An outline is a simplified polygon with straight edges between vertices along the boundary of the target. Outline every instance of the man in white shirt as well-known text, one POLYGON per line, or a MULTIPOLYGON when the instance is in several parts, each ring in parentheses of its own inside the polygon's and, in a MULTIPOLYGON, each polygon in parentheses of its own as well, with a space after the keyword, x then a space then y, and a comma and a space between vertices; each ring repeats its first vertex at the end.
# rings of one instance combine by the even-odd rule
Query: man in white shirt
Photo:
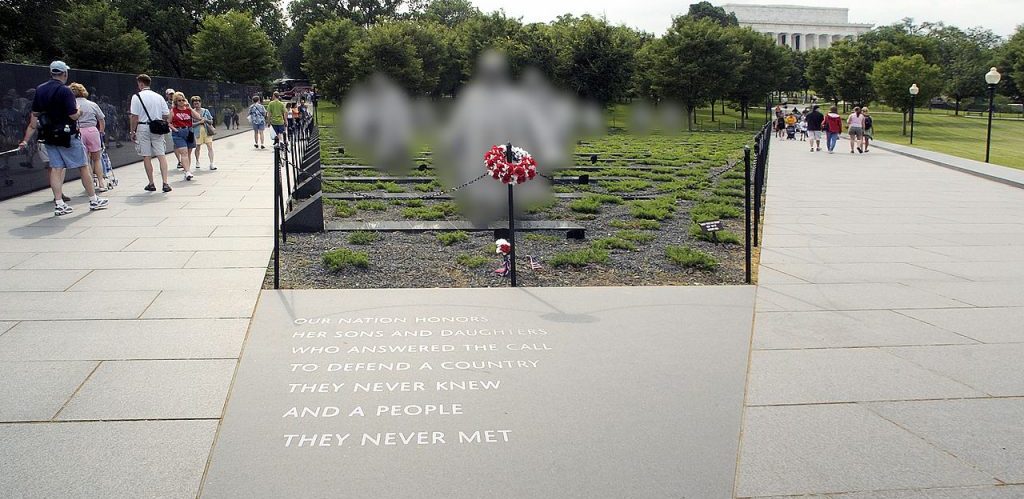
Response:
POLYGON ((147 74, 140 74, 137 78, 139 93, 132 97, 130 107, 130 137, 135 144, 137 153, 142 156, 149 182, 144 190, 151 191, 156 191, 152 161, 154 156, 158 159, 163 183, 162 191, 166 193, 172 190, 169 185, 168 172, 168 164, 165 157, 166 149, 166 138, 162 135, 153 134, 150 130, 149 124, 150 120, 168 120, 170 114, 166 102, 161 96, 150 89, 151 79, 147 74))

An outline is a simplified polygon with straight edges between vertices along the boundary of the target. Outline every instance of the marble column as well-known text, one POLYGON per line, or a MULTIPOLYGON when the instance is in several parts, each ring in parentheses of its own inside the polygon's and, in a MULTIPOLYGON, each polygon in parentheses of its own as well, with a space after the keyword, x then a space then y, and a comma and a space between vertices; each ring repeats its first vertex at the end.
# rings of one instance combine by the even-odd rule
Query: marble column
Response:
POLYGON ((817 48, 817 34, 805 34, 803 37, 805 41, 804 46, 804 52, 817 48))
POLYGON ((825 34, 820 34, 822 35, 818 35, 818 44, 817 44, 819 48, 828 48, 830 45, 830 39, 829 35, 825 34))

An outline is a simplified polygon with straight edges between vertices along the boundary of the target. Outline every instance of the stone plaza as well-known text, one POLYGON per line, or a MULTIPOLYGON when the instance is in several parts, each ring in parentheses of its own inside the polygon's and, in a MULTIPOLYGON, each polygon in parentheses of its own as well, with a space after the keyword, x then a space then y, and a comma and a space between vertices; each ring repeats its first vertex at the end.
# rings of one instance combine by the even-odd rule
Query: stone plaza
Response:
MULTIPOLYGON (((383 290, 261 290, 273 241, 272 158, 240 136, 218 140, 219 171, 202 171, 191 185, 176 180, 170 195, 146 194, 139 164, 117 169, 121 181, 107 210, 53 218, 47 191, 0 202, 0 497, 621 497, 1024 498, 1024 381, 1019 368, 1024 348, 1024 221, 1024 175, 1017 171, 881 143, 868 155, 813 156, 798 141, 772 144, 757 286, 383 290)), ((68 194, 81 200, 81 188, 69 183, 68 194)))

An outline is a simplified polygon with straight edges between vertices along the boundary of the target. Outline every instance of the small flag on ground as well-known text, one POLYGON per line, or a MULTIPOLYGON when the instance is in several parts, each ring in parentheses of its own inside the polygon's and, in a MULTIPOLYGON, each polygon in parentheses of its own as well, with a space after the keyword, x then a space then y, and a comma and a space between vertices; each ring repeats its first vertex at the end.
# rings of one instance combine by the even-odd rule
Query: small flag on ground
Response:
POLYGON ((533 256, 528 255, 529 263, 532 270, 542 270, 543 268, 541 264, 537 261, 535 260, 533 256))

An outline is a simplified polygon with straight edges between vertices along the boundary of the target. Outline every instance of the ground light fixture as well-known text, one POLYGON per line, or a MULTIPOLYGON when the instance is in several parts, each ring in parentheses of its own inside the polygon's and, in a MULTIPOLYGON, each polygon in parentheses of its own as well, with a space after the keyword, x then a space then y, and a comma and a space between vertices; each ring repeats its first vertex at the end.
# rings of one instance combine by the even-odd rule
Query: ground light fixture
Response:
POLYGON ((913 83, 909 88, 909 92, 911 97, 910 116, 910 144, 913 145, 914 125, 914 112, 916 105, 916 97, 920 90, 916 83, 913 83))
POLYGON ((996 67, 991 67, 989 72, 985 74, 985 80, 988 86, 989 94, 988 116, 987 137, 986 144, 985 161, 987 164, 990 160, 990 152, 992 125, 994 106, 994 96, 996 88, 1001 79, 1001 75, 998 71, 996 67))

